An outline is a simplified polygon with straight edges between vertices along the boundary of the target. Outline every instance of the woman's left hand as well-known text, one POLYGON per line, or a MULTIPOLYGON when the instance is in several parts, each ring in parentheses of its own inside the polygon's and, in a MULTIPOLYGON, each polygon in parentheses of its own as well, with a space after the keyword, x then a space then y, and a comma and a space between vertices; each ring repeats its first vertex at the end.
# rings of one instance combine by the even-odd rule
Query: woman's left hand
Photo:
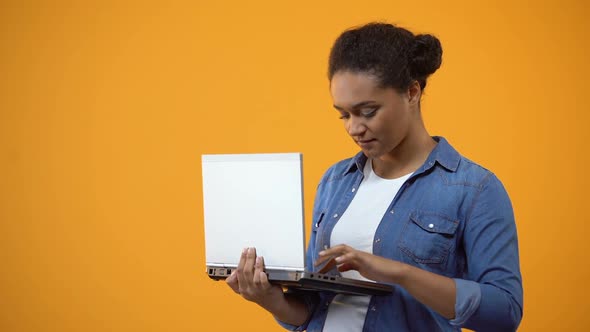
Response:
POLYGON ((366 252, 360 251, 346 245, 338 245, 319 252, 319 258, 315 264, 315 266, 321 265, 333 259, 340 272, 352 270, 356 270, 365 278, 376 281, 394 283, 398 283, 403 273, 406 264, 388 259, 383 257, 374 255, 366 252))

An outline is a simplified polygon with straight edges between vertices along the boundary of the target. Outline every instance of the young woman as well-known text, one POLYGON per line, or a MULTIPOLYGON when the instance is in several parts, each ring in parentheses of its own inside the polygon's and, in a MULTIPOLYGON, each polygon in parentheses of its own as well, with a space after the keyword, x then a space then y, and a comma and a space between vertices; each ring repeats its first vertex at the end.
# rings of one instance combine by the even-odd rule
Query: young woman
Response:
POLYGON ((431 137, 426 130, 421 116, 420 101, 427 79, 441 64, 442 50, 439 40, 431 35, 415 35, 405 29, 384 23, 373 23, 344 32, 336 41, 330 53, 328 75, 333 103, 350 137, 359 145, 361 152, 352 158, 338 162, 325 173, 317 189, 310 241, 307 252, 308 269, 314 271, 334 258, 338 272, 347 277, 373 280, 395 285, 394 292, 387 296, 349 296, 323 292, 283 291, 280 287, 271 285, 267 280, 262 257, 256 257, 255 248, 244 249, 237 271, 226 280, 229 286, 246 299, 257 303, 274 315, 281 325, 291 330, 330 331, 458 331, 463 327, 479 331, 515 331, 521 321, 523 308, 523 292, 520 272, 516 229, 510 200, 500 181, 491 172, 463 157, 443 137, 431 137))

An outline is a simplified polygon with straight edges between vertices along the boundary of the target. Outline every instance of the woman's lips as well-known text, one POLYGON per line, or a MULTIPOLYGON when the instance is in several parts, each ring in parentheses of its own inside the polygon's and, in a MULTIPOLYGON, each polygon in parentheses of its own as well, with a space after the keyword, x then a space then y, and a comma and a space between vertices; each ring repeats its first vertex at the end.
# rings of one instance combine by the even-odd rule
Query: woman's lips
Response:
POLYGON ((370 139, 366 140, 357 140, 357 144, 363 148, 368 146, 372 143, 376 141, 375 139, 370 139))

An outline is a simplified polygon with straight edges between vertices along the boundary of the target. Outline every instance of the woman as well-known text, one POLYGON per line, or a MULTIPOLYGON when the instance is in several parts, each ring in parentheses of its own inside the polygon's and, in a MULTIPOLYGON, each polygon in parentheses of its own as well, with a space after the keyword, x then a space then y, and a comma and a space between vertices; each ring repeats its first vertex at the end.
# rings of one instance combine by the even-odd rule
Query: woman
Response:
POLYGON ((372 280, 395 285, 393 293, 387 296, 349 296, 323 292, 283 291, 280 287, 271 285, 263 272, 264 263, 252 247, 243 251, 238 270, 226 280, 230 287, 248 300, 256 302, 274 315, 281 325, 292 330, 330 331, 459 331, 463 327, 479 331, 514 331, 522 318, 523 299, 516 231, 511 203, 501 183, 492 173, 463 157, 443 137, 431 137, 426 130, 420 113, 420 100, 428 78, 441 64, 442 48, 437 38, 430 35, 414 35, 405 29, 388 24, 372 23, 344 32, 336 41, 330 53, 328 76, 333 103, 348 133, 362 150, 353 158, 339 162, 328 170, 319 184, 315 201, 311 236, 307 253, 308 269, 314 271, 333 258, 340 273, 347 277, 372 280))

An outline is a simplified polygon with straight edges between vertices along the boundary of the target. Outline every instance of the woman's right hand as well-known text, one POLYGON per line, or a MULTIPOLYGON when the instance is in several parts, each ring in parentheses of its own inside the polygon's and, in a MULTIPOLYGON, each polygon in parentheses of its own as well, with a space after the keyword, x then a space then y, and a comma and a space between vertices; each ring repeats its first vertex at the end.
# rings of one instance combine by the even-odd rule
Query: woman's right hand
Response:
POLYGON ((281 286, 273 285, 269 282, 267 275, 264 270, 264 261, 263 257, 256 257, 256 248, 245 248, 242 252, 238 266, 226 280, 227 283, 233 291, 240 295, 245 299, 256 303, 272 313, 279 306, 286 300, 281 286))

